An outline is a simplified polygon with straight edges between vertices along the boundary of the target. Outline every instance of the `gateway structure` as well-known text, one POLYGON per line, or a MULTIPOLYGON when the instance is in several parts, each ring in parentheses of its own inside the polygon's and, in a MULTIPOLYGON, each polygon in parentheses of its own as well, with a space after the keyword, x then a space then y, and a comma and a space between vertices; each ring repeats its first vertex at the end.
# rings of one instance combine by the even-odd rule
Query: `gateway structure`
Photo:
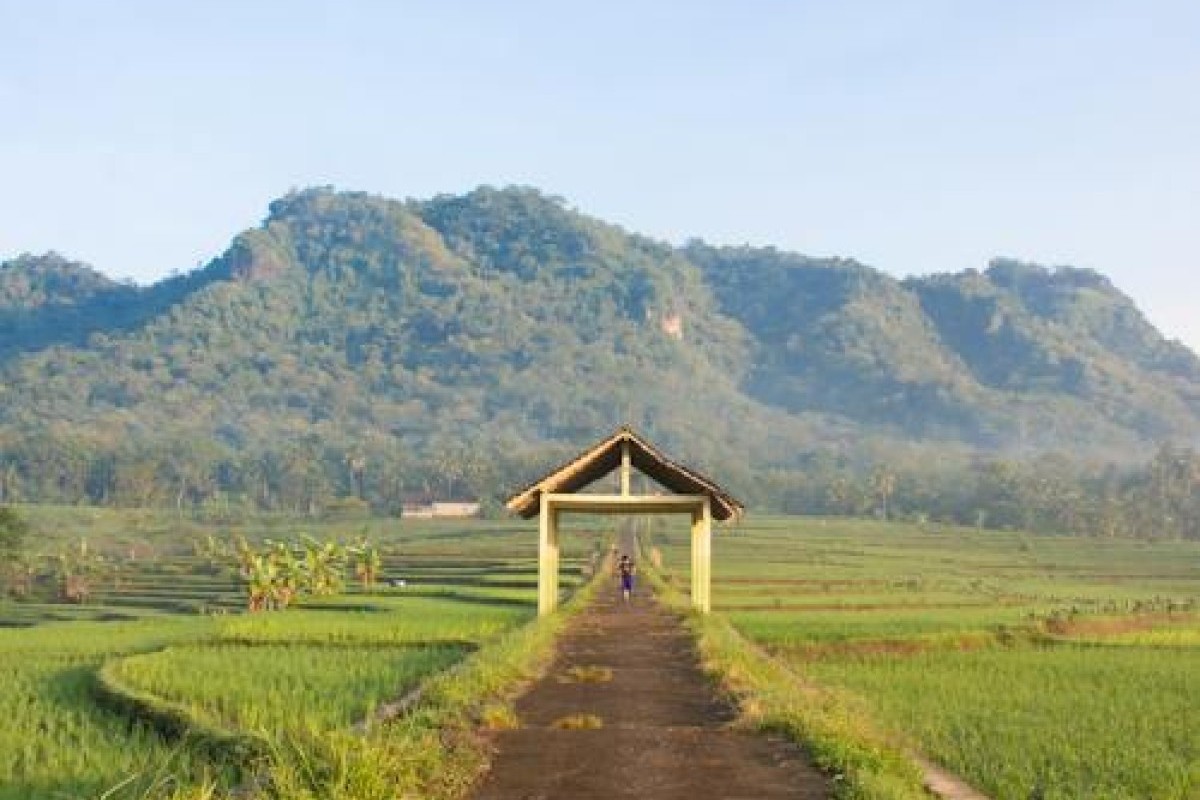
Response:
POLYGON ((524 518, 539 517, 539 616, 553 612, 558 603, 559 520, 562 513, 623 514, 643 514, 662 513, 691 515, 692 605, 704 614, 711 609, 711 544, 712 520, 725 521, 735 520, 744 513, 744 506, 708 478, 672 460, 627 426, 622 428, 512 497, 506 503, 508 509, 524 518), (620 473, 620 494, 578 493, 582 489, 619 469, 620 473), (661 494, 631 494, 631 477, 634 468, 670 492, 661 494))

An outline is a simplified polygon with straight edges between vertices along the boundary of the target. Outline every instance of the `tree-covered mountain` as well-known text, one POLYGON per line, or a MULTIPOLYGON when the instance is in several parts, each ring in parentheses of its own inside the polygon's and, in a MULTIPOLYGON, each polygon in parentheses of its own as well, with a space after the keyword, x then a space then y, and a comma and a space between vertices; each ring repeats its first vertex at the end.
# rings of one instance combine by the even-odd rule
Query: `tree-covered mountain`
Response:
POLYGON ((679 249, 590 218, 533 189, 480 189, 464 195, 405 202, 320 188, 293 193, 271 204, 268 218, 204 268, 145 287, 121 284, 58 256, 22 256, 0 266, 0 501, 12 496, 134 502, 240 497, 265 505, 310 503, 352 493, 389 505, 406 491, 464 492, 514 485, 530 471, 628 420, 671 450, 743 487, 751 472, 806 469, 821 458, 844 462, 979 452, 1029 453, 1054 447, 1089 456, 1138 457, 1163 438, 1193 443, 1200 428, 1200 360, 1182 345, 1164 340, 1128 299, 1096 272, 996 261, 986 271, 900 280, 853 261, 809 258, 768 248, 716 248, 697 241, 679 249))
POLYGON ((955 439, 991 450, 1037 450, 1061 447, 1091 454, 1144 449, 1146 442, 1175 438, 1194 441, 1200 428, 1200 359, 1182 344, 1165 340, 1126 297, 1095 271, 1067 268, 1050 269, 998 258, 984 271, 897 280, 874 269, 843 259, 816 260, 767 248, 713 248, 693 242, 683 252, 704 270, 725 312, 746 325, 756 346, 754 371, 747 387, 754 396, 793 411, 815 409, 846 414, 856 421, 906 437, 955 439))
POLYGON ((143 289, 129 283, 117 283, 85 264, 70 261, 52 252, 41 256, 26 254, 0 265, 0 360, 39 351, 53 345, 64 344, 85 346, 91 333, 113 333, 133 330, 182 300, 196 287, 228 275, 211 268, 183 276, 176 276, 143 289))

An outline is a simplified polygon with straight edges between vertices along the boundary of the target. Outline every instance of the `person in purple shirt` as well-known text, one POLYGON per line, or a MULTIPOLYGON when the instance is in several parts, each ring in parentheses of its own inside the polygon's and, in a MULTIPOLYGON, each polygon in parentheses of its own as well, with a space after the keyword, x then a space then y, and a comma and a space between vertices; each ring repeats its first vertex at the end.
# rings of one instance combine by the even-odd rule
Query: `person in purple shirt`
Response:
POLYGON ((633 586, 633 576, 636 568, 632 559, 627 554, 623 554, 618 563, 618 572, 620 576, 622 593, 623 598, 627 603, 631 597, 633 586))

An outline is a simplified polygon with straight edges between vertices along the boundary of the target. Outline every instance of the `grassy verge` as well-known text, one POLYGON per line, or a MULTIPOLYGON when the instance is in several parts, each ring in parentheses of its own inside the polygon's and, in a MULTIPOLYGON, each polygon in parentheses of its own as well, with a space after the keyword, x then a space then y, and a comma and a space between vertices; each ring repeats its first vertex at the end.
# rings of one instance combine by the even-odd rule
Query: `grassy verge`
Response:
POLYGON ((860 700, 849 693, 812 685, 737 632, 728 620, 717 614, 701 615, 692 612, 686 598, 663 580, 651 569, 646 573, 665 603, 683 612, 696 637, 704 668, 737 700, 741 713, 740 724, 758 729, 784 733, 805 747, 818 767, 835 777, 837 797, 879 800, 912 800, 929 797, 922 784, 922 772, 889 737, 870 722, 870 717, 860 700))

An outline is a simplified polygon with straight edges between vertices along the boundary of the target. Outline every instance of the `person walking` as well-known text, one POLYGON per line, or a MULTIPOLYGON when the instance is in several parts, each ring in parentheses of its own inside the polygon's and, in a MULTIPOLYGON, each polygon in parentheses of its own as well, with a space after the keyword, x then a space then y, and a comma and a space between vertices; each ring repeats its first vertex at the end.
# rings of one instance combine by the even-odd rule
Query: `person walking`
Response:
POLYGON ((636 570, 635 564, 628 554, 623 554, 618 563, 618 572, 620 577, 622 594, 623 599, 627 602, 630 600, 633 588, 633 576, 636 570))

